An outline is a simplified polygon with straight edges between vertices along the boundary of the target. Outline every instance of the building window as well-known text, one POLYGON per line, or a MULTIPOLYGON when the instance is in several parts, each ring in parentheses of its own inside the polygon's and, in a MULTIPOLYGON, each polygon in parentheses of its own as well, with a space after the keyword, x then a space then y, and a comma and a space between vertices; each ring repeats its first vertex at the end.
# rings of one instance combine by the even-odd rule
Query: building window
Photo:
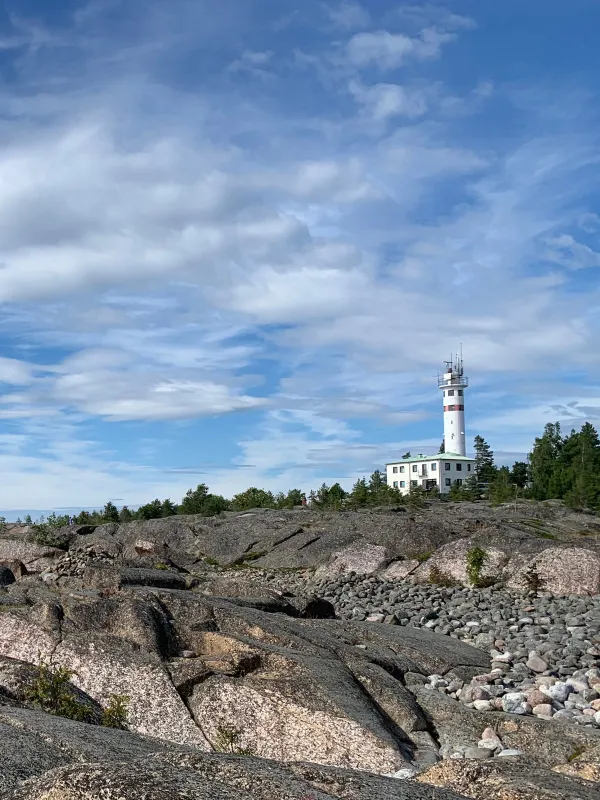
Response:
POLYGON ((457 390, 457 392, 458 396, 462 397, 464 394, 463 390, 461 389, 459 390, 457 390))
POLYGON ((448 396, 454 396, 455 393, 454 390, 449 390, 448 392, 448 396))
POLYGON ((398 473, 398 467, 396 466, 394 466, 392 470, 393 473, 398 473))
POLYGON ((393 488, 398 488, 398 481, 394 481, 393 484, 393 488))
POLYGON ((451 480, 450 478, 446 478, 445 481, 445 486, 450 487, 451 485, 451 480))
POLYGON ((451 467, 451 464, 447 462, 445 464, 445 469, 446 471, 450 471, 451 467))
POLYGON ((418 481, 416 480, 411 480, 411 482, 410 482, 412 487, 417 487, 418 485, 418 481))
POLYGON ((418 470, 418 465, 414 464, 413 466, 412 464, 412 472, 417 472, 418 470))
POLYGON ((405 468, 406 467, 402 466, 401 465, 399 469, 400 473, 404 473, 405 472, 405 468))
POLYGON ((460 486, 462 485, 463 481, 462 479, 457 479, 456 482, 457 485, 460 486))
POLYGON ((406 484, 406 482, 404 481, 400 481, 400 488, 405 488, 406 484))
POLYGON ((471 463, 467 463, 467 471, 471 472, 471 463))
POLYGON ((456 462, 456 470, 458 471, 462 471, 462 463, 458 462, 457 464, 456 462))
POLYGON ((435 462, 430 465, 432 471, 436 471, 437 469, 437 464, 435 462))

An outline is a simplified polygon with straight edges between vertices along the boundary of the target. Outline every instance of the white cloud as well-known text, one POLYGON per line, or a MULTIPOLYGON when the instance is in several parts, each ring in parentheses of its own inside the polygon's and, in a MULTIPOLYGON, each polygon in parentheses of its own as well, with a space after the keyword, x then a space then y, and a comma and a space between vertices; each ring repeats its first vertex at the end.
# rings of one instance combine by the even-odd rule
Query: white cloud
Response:
POLYGON ((595 251, 589 246, 576 241, 571 235, 563 234, 559 236, 548 240, 548 244, 550 248, 548 255, 549 260, 553 261, 570 269, 575 270, 600 267, 600 252, 595 251))
POLYGON ((412 37, 402 34, 393 34, 385 30, 374 32, 366 32, 355 34, 347 44, 347 56, 350 62, 357 67, 365 67, 374 64, 384 71, 396 69, 412 59, 419 61, 439 58, 442 45, 455 39, 455 34, 439 31, 434 28, 424 28, 418 37, 412 37))
POLYGON ((329 5, 324 6, 326 12, 330 20, 336 27, 347 30, 367 27, 370 23, 370 16, 367 10, 357 2, 353 2, 347 0, 334 8, 329 5))
POLYGON ((363 107, 365 115, 376 121, 380 121, 399 116, 403 116, 412 119, 417 118, 425 114, 428 109, 428 92, 422 89, 412 89, 396 84, 380 83, 370 86, 366 86, 355 80, 350 82, 349 87, 350 92, 363 107))

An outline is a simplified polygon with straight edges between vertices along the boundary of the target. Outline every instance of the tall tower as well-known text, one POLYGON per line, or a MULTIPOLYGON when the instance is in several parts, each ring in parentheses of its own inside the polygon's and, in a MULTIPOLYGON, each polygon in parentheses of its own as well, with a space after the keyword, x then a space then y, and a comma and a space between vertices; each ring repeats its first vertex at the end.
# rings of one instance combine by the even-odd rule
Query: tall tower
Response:
POLYGON ((438 388, 442 390, 443 394, 444 422, 444 444, 446 452, 466 456, 465 420, 464 407, 464 391, 469 385, 468 379, 464 374, 462 353, 445 362, 444 376, 438 376, 438 388))

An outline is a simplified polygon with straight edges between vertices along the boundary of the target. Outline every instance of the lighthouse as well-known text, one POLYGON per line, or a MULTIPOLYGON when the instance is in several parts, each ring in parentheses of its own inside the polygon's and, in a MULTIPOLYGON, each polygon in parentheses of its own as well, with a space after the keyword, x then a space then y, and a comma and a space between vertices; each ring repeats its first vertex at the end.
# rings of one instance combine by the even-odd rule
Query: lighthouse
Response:
POLYGON ((444 426, 444 446, 446 452, 466 456, 465 418, 464 409, 464 391, 468 386, 468 379, 464 374, 462 355, 451 357, 451 361, 446 361, 443 375, 438 376, 438 388, 443 392, 444 426))

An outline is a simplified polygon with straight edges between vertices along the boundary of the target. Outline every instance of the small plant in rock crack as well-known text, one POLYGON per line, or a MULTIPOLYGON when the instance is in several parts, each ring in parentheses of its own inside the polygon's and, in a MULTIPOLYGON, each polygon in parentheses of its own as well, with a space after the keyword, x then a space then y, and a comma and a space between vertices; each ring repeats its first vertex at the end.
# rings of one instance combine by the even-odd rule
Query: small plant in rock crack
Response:
POLYGON ((487 558, 487 553, 480 546, 475 546, 468 551, 466 559, 467 563, 466 570, 469 580, 473 586, 478 587, 481 582, 481 571, 487 558))
POLYGON ((218 723, 216 730, 216 738, 213 746, 217 752, 234 754, 239 755, 254 755, 254 750, 251 748, 245 748, 241 746, 240 741, 244 732, 227 723, 218 723))
POLYGON ((439 567, 434 565, 431 568, 429 572, 429 583, 445 588, 457 587, 458 582, 448 574, 442 571, 439 567))
POLYGON ((91 722, 94 715, 93 707, 78 699, 70 683, 74 673, 65 666, 54 667, 47 661, 41 660, 38 666, 38 674, 25 691, 25 700, 46 713, 82 722, 91 722))
POLYGON ((109 699, 109 703, 103 712, 101 726, 125 730, 127 729, 127 722, 129 703, 130 697, 123 695, 112 695, 109 699))

